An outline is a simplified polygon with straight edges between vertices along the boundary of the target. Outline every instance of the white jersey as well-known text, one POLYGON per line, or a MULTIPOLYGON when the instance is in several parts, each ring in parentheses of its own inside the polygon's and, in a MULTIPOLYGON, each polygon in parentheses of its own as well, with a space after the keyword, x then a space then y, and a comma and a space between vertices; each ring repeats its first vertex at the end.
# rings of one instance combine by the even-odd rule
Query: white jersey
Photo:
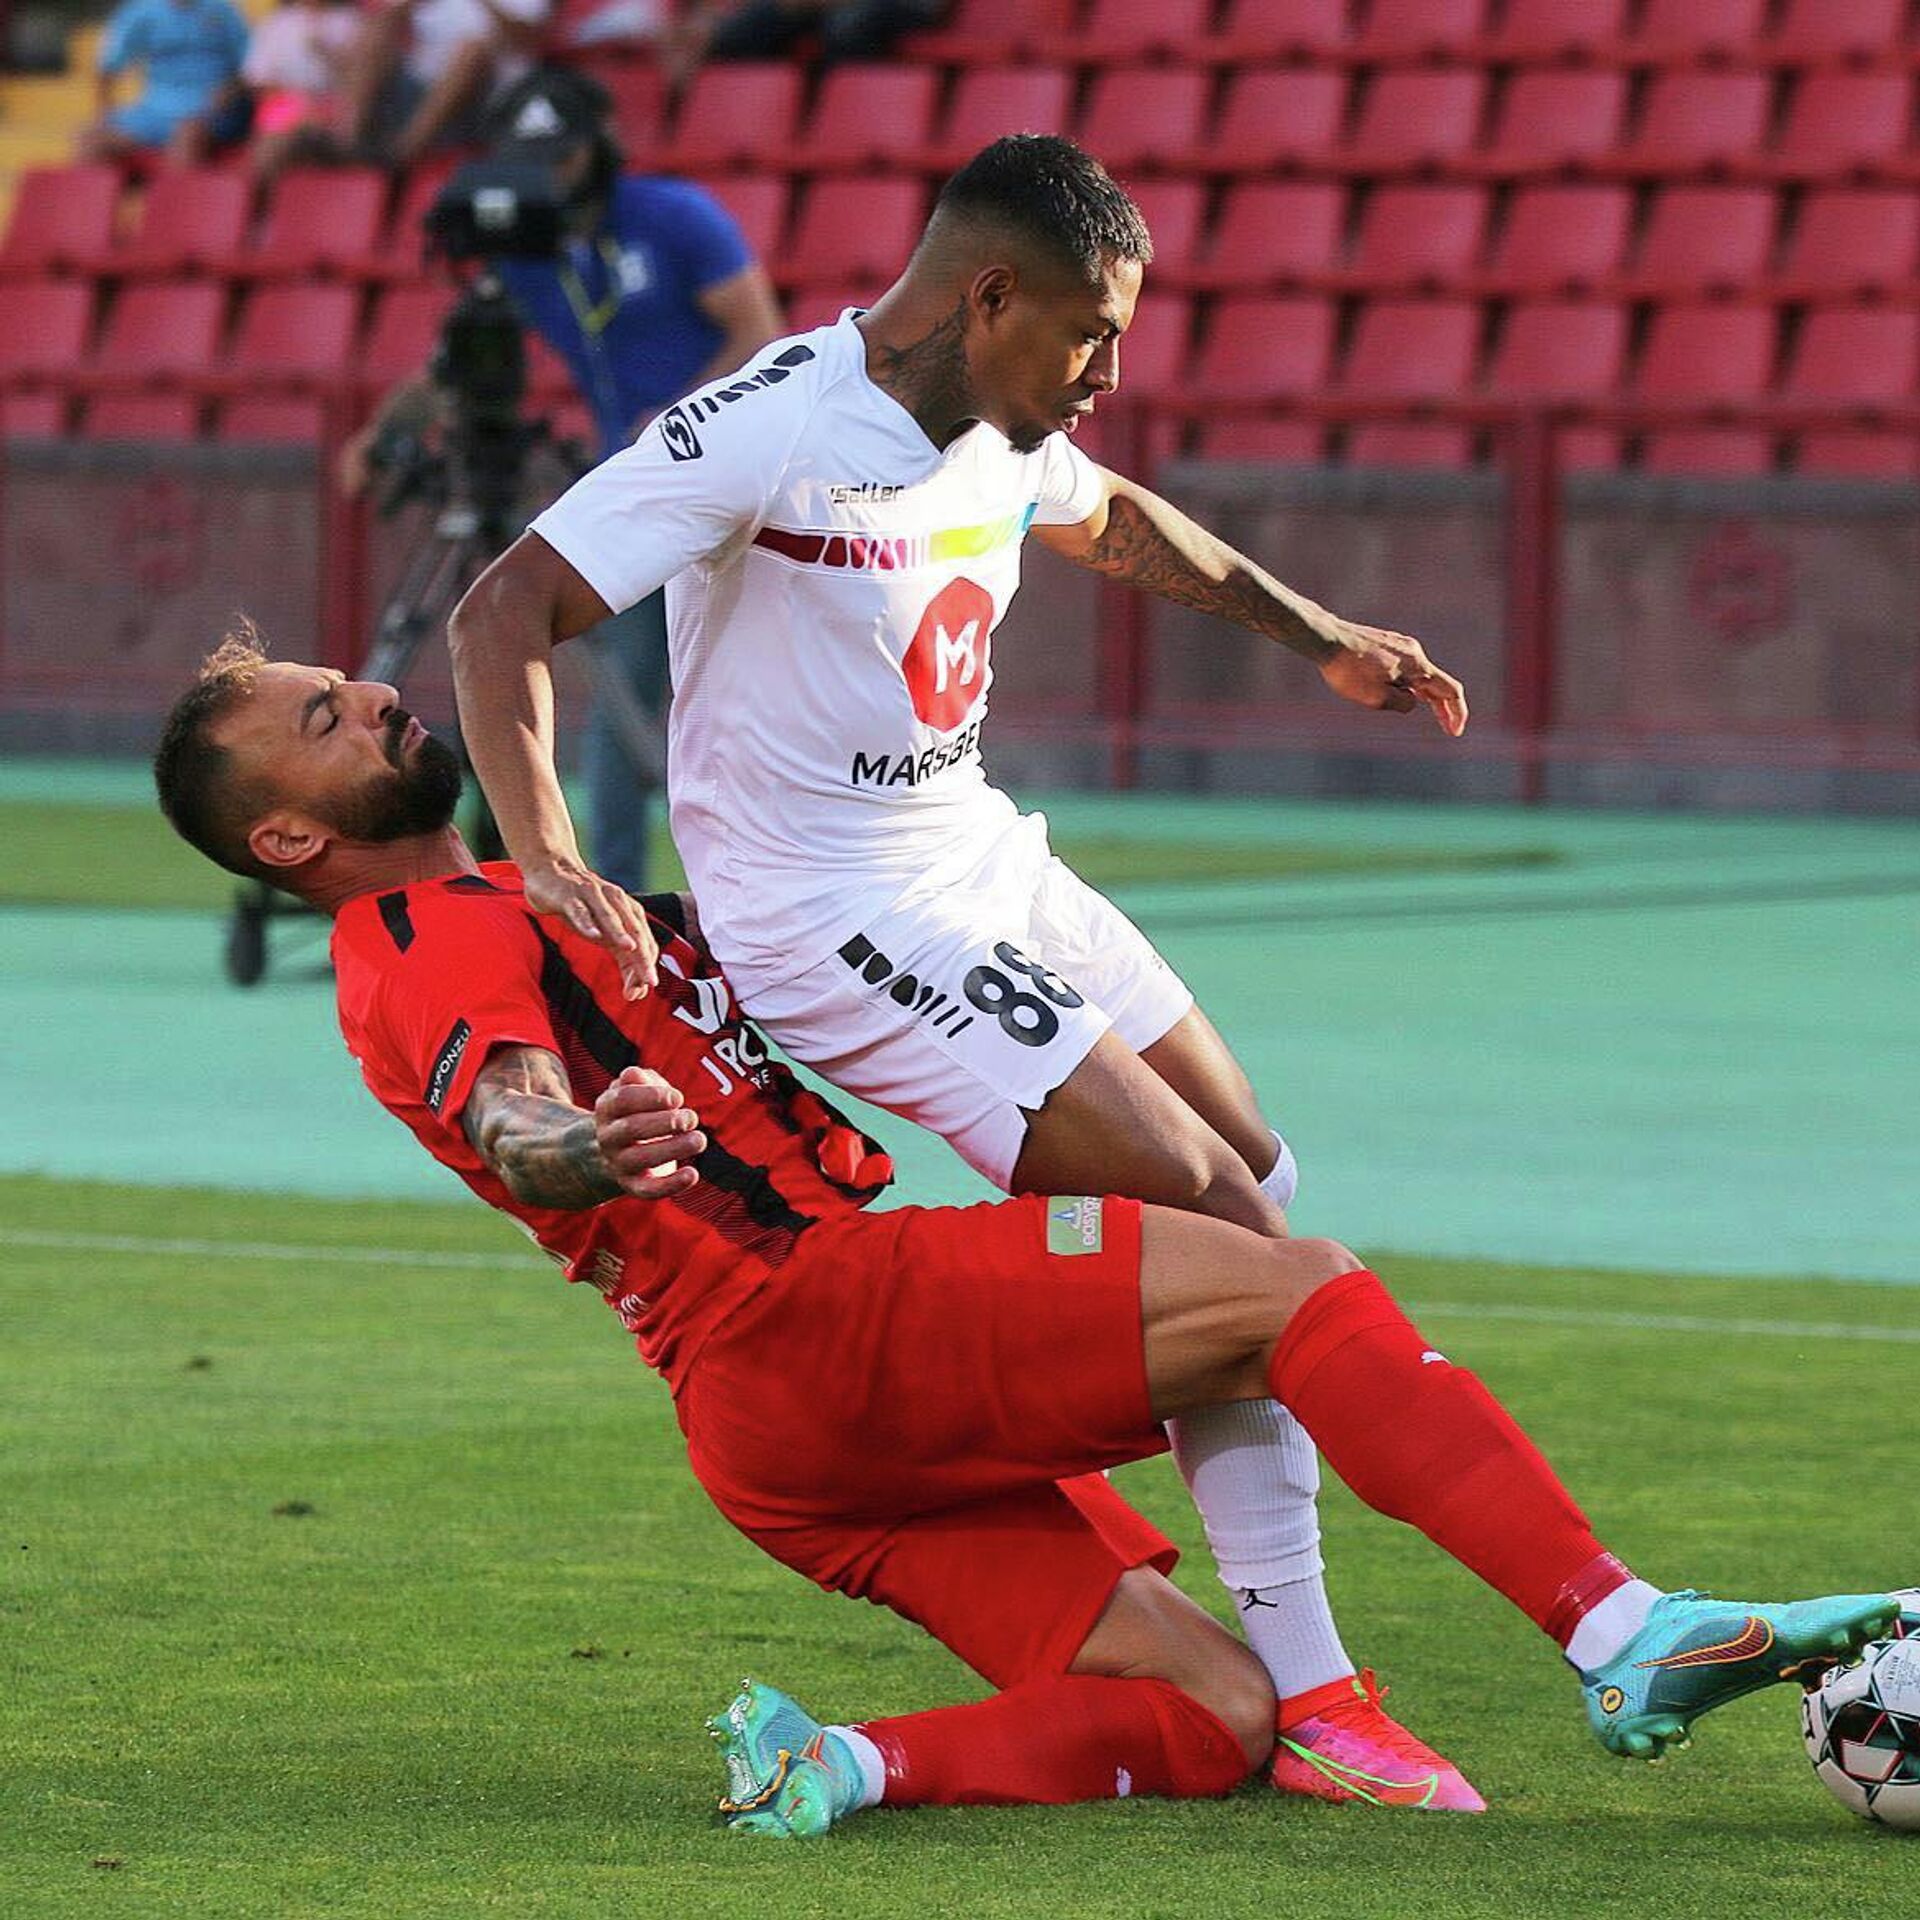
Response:
POLYGON ((864 338, 847 314, 838 323, 764 348, 749 371, 702 389, 660 415, 633 445, 589 473, 532 525, 617 613, 667 582, 673 698, 668 738, 672 826, 718 960, 763 984, 789 977, 821 958, 908 887, 964 872, 1018 816, 1010 799, 986 782, 978 749, 992 677, 991 638, 1019 585, 1021 545, 1029 525, 1079 523, 1102 499, 1101 473, 1059 433, 1027 455, 983 423, 942 451, 867 374, 864 338))

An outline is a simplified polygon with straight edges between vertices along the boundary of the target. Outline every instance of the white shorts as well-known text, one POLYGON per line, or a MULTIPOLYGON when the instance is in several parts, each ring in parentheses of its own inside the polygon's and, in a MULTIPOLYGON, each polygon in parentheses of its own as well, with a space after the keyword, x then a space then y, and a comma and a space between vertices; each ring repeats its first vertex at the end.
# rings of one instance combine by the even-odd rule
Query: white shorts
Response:
POLYGON ((1031 814, 992 844, 972 873, 937 890, 910 890, 824 960, 764 988, 728 969, 744 1011, 790 1054, 836 1086, 938 1134, 990 1182, 1007 1190, 1028 1121, 1110 1027, 1137 1052, 1162 1039, 1193 1005, 1192 993, 1127 917, 1050 853, 1043 816, 1031 814))

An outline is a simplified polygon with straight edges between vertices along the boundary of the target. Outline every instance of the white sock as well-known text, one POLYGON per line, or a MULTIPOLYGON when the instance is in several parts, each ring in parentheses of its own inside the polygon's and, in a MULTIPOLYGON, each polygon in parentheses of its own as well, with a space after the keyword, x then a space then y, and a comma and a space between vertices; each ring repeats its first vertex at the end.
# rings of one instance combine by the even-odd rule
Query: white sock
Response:
POLYGON ((1316 1501, 1320 1467, 1313 1443, 1297 1420, 1272 1400, 1222 1404, 1166 1423, 1174 1456, 1198 1509, 1223 1583, 1233 1595, 1248 1643, 1267 1668, 1280 1699, 1297 1695, 1355 1672, 1332 1617, 1323 1582, 1316 1501))
POLYGON ((1578 1621, 1565 1649, 1566 1660, 1581 1672, 1590 1672, 1615 1656, 1639 1630, 1662 1591, 1642 1580, 1633 1578, 1611 1592, 1578 1621))
POLYGON ((1284 1211, 1290 1207, 1298 1189, 1299 1171, 1296 1159, 1289 1145, 1277 1131, 1273 1135, 1278 1155, 1275 1165, 1265 1177, 1258 1183, 1262 1192, 1284 1211))
POLYGON ((875 1743, 859 1729, 844 1725, 829 1725, 823 1731, 836 1737, 845 1745, 857 1765, 862 1780, 862 1793, 856 1810, 872 1807, 880 1804, 884 1796, 886 1777, 884 1761, 875 1743))

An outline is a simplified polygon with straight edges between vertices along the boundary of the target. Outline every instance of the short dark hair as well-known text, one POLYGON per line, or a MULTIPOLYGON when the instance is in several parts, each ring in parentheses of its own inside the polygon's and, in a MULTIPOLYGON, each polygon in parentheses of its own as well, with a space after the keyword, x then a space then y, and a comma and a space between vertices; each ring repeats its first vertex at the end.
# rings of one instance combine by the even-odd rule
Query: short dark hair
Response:
POLYGON ((267 653, 253 624, 242 618, 203 662, 195 681, 167 715, 152 766, 159 805, 178 834, 219 866, 244 878, 280 883, 280 876, 255 859, 248 844, 249 829, 271 803, 257 781, 240 776, 231 754, 212 741, 213 727, 249 693, 267 653))
POLYGON ((1070 265, 1090 285, 1098 285, 1116 259, 1149 264, 1153 251, 1151 237, 1141 210, 1098 160, 1063 135, 1017 134, 998 139, 978 153, 947 181, 937 200, 935 214, 1016 230, 1070 265))

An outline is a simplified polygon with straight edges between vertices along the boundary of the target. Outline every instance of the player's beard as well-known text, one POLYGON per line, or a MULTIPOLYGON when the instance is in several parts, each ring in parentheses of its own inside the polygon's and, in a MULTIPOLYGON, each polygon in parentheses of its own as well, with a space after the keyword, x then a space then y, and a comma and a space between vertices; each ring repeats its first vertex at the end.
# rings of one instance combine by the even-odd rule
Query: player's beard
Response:
POLYGON ((399 709, 390 716, 388 756, 394 774, 336 804, 329 824, 345 839, 372 845, 439 832, 451 824, 462 791, 463 773, 458 754, 431 733, 422 738, 410 757, 403 757, 401 744, 413 716, 399 709))

